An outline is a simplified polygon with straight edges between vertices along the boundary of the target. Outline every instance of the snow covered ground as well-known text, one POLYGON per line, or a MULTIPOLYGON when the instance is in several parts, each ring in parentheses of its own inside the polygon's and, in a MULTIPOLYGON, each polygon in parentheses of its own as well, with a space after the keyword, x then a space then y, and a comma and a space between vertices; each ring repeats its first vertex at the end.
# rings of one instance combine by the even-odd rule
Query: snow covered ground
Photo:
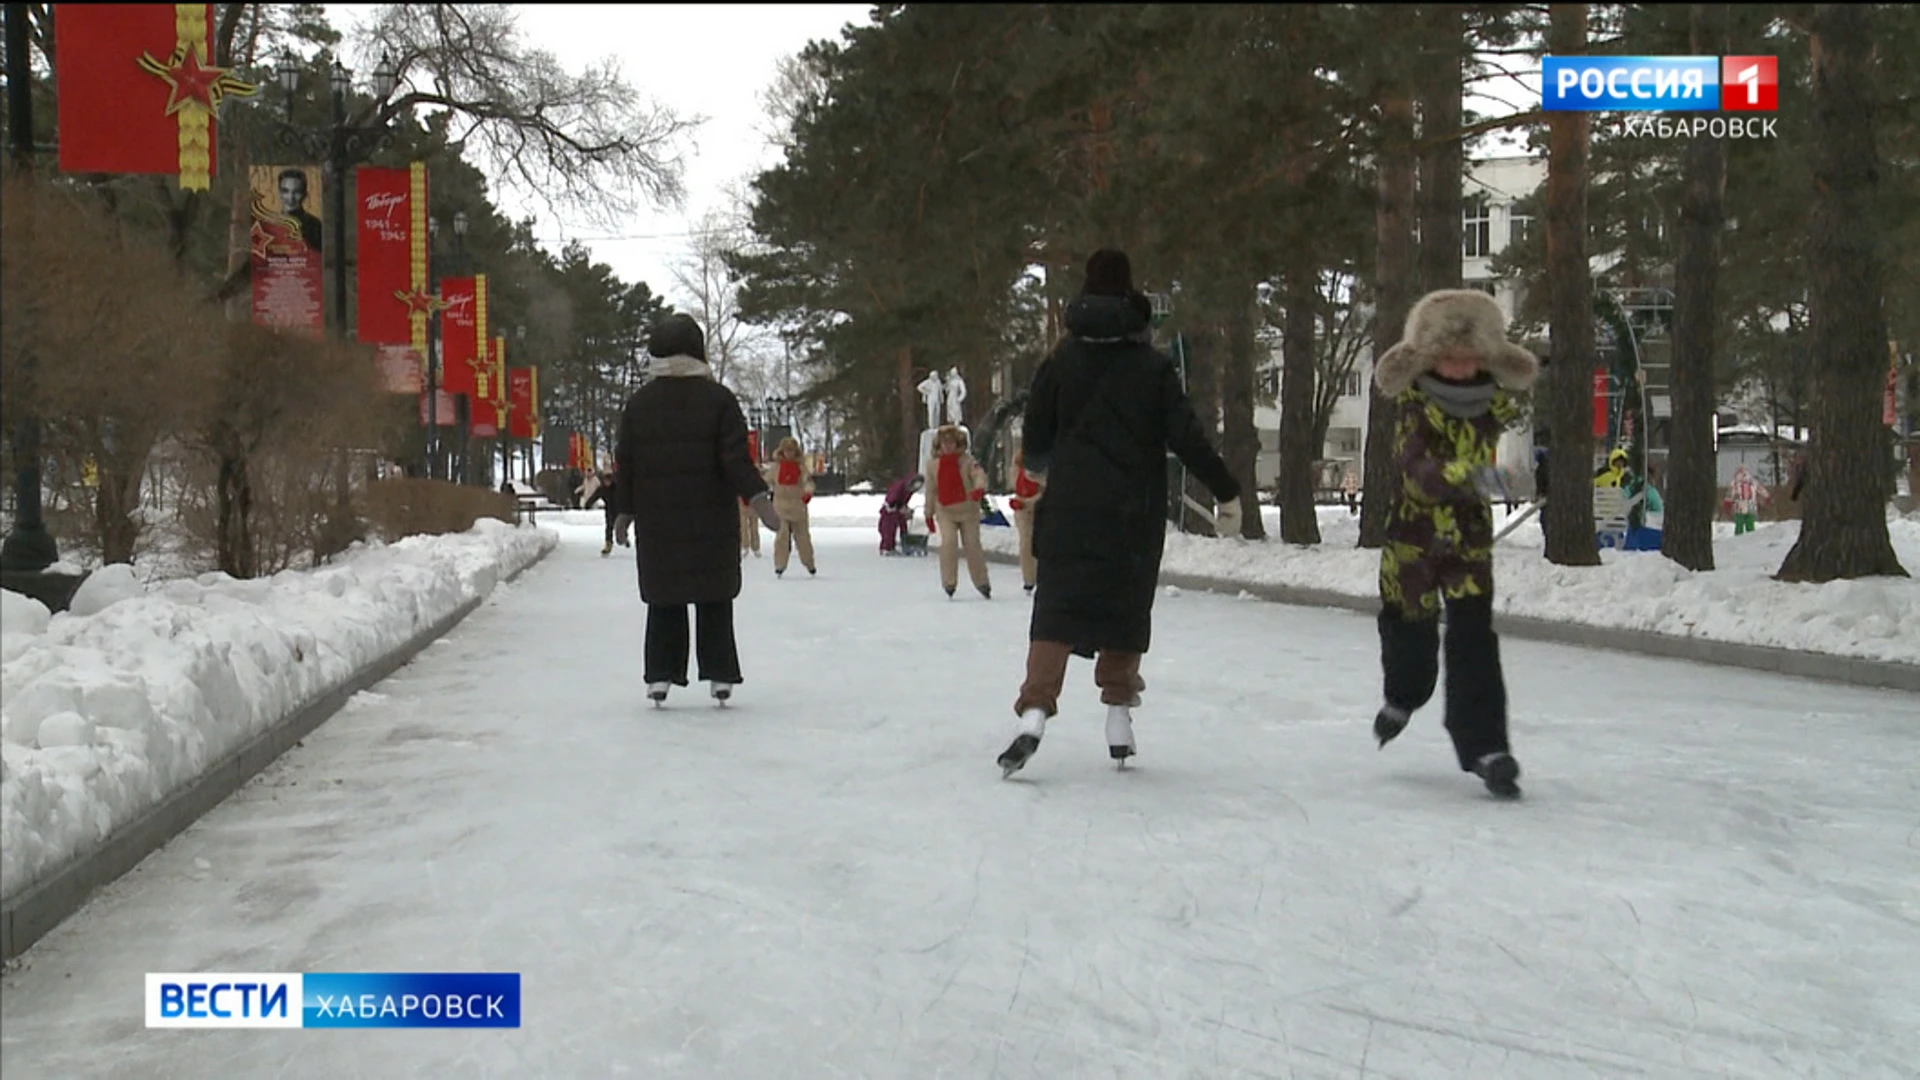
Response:
POLYGON ((143 581, 125 564, 104 568, 87 579, 67 613, 52 615, 35 599, 7 592, 0 604, 0 868, 6 896, 13 896, 188 784, 233 751, 539 556, 559 541, 552 530, 517 529, 489 519, 467 533, 358 548, 328 566, 242 582, 216 572, 189 579, 143 581))
MULTIPOLYGON (((1730 523, 1715 523, 1715 571, 1694 573, 1655 552, 1602 551, 1603 566, 1587 568, 1558 567, 1544 560, 1542 535, 1533 519, 1522 524, 1496 546, 1496 608, 1507 614, 1920 665, 1920 514, 1890 521, 1894 549, 1913 578, 1867 580, 1816 585, 1782 583, 1770 579, 1797 538, 1799 522, 1763 523, 1747 536, 1734 537, 1730 523)), ((1357 549, 1358 520, 1343 507, 1320 508, 1321 546, 1297 547, 1279 542, 1277 508, 1266 507, 1267 541, 1221 544, 1210 538, 1170 535, 1162 570, 1246 583, 1305 587, 1364 597, 1377 597, 1378 552, 1357 549)), ((983 530, 989 548, 1010 553, 1018 550, 1012 529, 983 530)))
POLYGON ((629 553, 601 560, 597 514, 553 515, 562 546, 415 662, 364 697, 39 944, 0 985, 0 1046, 9 1076, 1253 1077, 1909 1077, 1920 1054, 1920 858, 1915 846, 1920 726, 1908 696, 1514 639, 1504 644, 1526 800, 1502 805, 1456 769, 1431 709, 1387 752, 1372 748, 1378 645, 1367 617, 1189 592, 1160 599, 1134 770, 1108 763, 1089 665, 1074 665, 1062 714, 1028 770, 1004 782, 992 761, 1009 736, 1028 613, 1009 566, 994 565, 997 599, 944 598, 931 560, 878 558, 871 521, 818 529, 820 576, 775 582, 768 559, 753 562, 737 612, 747 682, 723 712, 696 685, 654 711, 639 685, 642 620, 629 553), (139 1002, 145 971, 520 971, 525 1025, 516 1031, 147 1031, 139 1002))

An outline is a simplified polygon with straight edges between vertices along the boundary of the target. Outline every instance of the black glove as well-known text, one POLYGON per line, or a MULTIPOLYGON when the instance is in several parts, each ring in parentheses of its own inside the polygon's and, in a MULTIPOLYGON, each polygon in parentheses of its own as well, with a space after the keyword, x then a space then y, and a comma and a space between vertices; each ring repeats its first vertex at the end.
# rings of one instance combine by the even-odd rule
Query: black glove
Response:
POLYGON ((780 527, 780 520, 772 505, 771 492, 765 492, 753 499, 751 504, 762 524, 769 530, 777 533, 780 527))

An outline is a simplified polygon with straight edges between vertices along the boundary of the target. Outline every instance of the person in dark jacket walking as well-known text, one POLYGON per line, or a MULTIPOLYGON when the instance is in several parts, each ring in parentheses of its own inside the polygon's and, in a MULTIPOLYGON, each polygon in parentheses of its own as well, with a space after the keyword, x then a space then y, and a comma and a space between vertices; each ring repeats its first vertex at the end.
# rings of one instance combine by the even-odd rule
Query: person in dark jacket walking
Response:
POLYGON ((631 396, 623 411, 616 445, 615 486, 620 512, 615 531, 624 544, 629 525, 634 527, 640 591, 647 608, 644 677, 651 701, 663 703, 671 685, 687 686, 690 604, 697 610, 698 636, 693 642, 701 679, 710 683, 712 697, 724 703, 742 678, 733 628, 732 603, 741 590, 737 500, 746 499, 769 529, 778 526, 769 491, 750 458, 745 417, 733 393, 714 380, 707 364, 703 332, 690 316, 675 313, 651 329, 648 346, 652 378, 631 396))
POLYGON ((1037 370, 1023 421, 1024 468, 1048 492, 1034 509, 1033 552, 1037 565, 1026 676, 1013 707, 1020 719, 1016 737, 998 760, 1005 776, 1022 767, 1038 746, 1047 720, 1054 716, 1070 656, 1096 657, 1095 677, 1108 710, 1106 733, 1111 757, 1123 763, 1135 750, 1130 711, 1144 688, 1138 666, 1150 643, 1151 617, 1168 517, 1167 453, 1170 449, 1219 501, 1217 525, 1220 535, 1238 535, 1240 485, 1210 443, 1170 359, 1150 345, 1150 304, 1133 286, 1129 259, 1119 250, 1103 249, 1089 257, 1082 292, 1066 311, 1067 336, 1037 370))

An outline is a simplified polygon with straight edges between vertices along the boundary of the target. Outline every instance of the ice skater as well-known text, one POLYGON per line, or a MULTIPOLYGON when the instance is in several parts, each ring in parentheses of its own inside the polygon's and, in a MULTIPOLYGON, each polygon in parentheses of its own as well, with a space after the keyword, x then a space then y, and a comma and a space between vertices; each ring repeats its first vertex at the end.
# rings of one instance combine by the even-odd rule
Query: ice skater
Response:
POLYGON ((1420 299, 1409 313, 1402 340, 1381 357, 1374 377, 1380 393, 1392 402, 1392 451, 1397 477, 1379 574, 1382 607, 1377 618, 1384 674, 1384 703, 1376 715, 1373 732, 1382 748, 1405 729, 1412 713, 1431 700, 1439 675, 1441 610, 1445 608, 1445 721, 1461 770, 1477 774, 1493 795, 1517 799, 1519 767, 1510 751, 1503 673, 1493 624, 1493 532, 1491 502, 1501 488, 1493 463, 1496 443, 1504 427, 1521 411, 1513 395, 1530 389, 1539 369, 1534 354, 1506 340, 1504 316, 1492 298, 1476 290, 1439 290, 1420 299))
POLYGON ((972 583, 983 598, 991 599, 990 577, 980 537, 981 507, 987 482, 986 474, 968 450, 968 437, 961 428, 948 423, 937 431, 932 446, 933 457, 924 464, 923 474, 927 479, 925 516, 929 531, 940 534, 939 570, 942 587, 950 599, 956 593, 959 559, 964 551, 972 583))
POLYGON ((649 699, 661 706, 672 686, 686 686, 690 645, 698 659, 699 679, 709 682, 711 697, 724 704, 742 680, 731 607, 741 588, 741 559, 726 556, 738 543, 737 501, 745 498, 769 529, 778 525, 769 490, 750 460, 745 417, 733 393, 712 378, 701 330, 691 317, 675 313, 651 329, 648 345, 652 378, 632 395, 622 413, 616 447, 615 478, 621 512, 615 529, 624 544, 629 527, 635 528, 640 595, 647 606, 643 675, 649 699), (689 604, 697 614, 697 635, 690 635, 689 604))
POLYGON ((1133 287, 1129 259, 1120 251, 1102 248, 1089 258, 1081 294, 1066 308, 1067 335, 1035 373, 1023 422, 1023 466, 1047 491, 1034 513, 1033 551, 1037 562, 1025 678, 1013 706, 1020 723, 1012 742, 997 760, 1005 777, 1024 766, 1040 744, 1047 720, 1055 715, 1070 656, 1095 657, 1094 677, 1108 710, 1105 733, 1111 758, 1123 763, 1136 752, 1131 713, 1145 687, 1138 668, 1150 645, 1152 608, 1164 546, 1169 495, 1166 455, 1171 450, 1220 503, 1215 528, 1224 536, 1239 535, 1241 486, 1210 443, 1170 358, 1151 346, 1149 301, 1133 287))
MULTIPOLYGON (((604 539, 601 556, 606 557, 610 555, 617 539, 615 525, 621 510, 618 501, 618 491, 612 471, 595 471, 584 483, 581 489, 585 496, 581 506, 585 509, 592 509, 596 501, 602 505, 604 521, 604 539)), ((626 542, 624 538, 619 538, 623 546, 626 542)))
POLYGON ((1009 504, 1013 511, 1019 551, 1019 561, 1025 593, 1031 595, 1036 585, 1036 564, 1032 549, 1032 523, 1036 507, 1044 492, 1044 486, 1025 471, 1024 449, 1015 451, 1013 462, 1016 472, 1014 495, 1009 504))
POLYGON ((788 564, 791 549, 797 547, 800 561, 810 575, 817 573, 814 549, 811 536, 808 506, 813 495, 814 486, 802 460, 802 450, 796 437, 788 436, 779 443, 771 461, 762 469, 772 491, 773 506, 779 520, 774 546, 774 568, 776 577, 782 576, 788 564))

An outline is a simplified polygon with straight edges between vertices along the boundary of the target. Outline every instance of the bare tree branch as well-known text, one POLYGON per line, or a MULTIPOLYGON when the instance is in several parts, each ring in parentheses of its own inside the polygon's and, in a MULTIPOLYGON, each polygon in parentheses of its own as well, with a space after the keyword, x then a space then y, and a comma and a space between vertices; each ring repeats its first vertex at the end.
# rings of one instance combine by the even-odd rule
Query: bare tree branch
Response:
POLYGON ((417 108, 451 111, 466 126, 454 136, 479 152, 499 181, 545 203, 550 210, 576 213, 595 224, 611 225, 643 205, 679 207, 684 202, 682 140, 702 119, 684 119, 662 104, 643 100, 610 60, 573 75, 552 54, 526 44, 517 27, 517 9, 508 5, 395 4, 383 6, 355 37, 359 51, 371 57, 389 56, 404 89, 392 100, 371 108, 363 119, 384 121, 417 108))

